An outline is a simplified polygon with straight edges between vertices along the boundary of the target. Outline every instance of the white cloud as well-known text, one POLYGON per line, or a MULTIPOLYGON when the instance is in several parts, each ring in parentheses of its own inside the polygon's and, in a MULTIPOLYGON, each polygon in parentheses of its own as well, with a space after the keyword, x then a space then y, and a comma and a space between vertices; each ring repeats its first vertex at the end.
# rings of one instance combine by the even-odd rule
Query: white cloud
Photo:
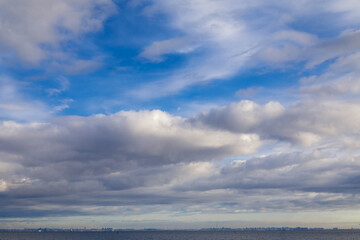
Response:
POLYGON ((59 112, 70 107, 70 105, 68 105, 74 101, 73 99, 63 99, 61 100, 60 101, 61 104, 54 107, 54 112, 59 112))
POLYGON ((332 12, 341 14, 341 21, 337 24, 351 25, 360 21, 360 19, 357 13, 360 9, 360 5, 358 1, 354 0, 346 0, 339 2, 340 1, 335 1, 325 2, 328 3, 324 5, 326 10, 327 9, 332 12))
POLYGON ((83 74, 90 73, 102 67, 104 63, 102 62, 102 58, 98 57, 96 58, 87 60, 81 59, 71 59, 67 58, 65 62, 68 61, 68 63, 60 62, 53 63, 52 66, 56 69, 58 69, 67 73, 68 74, 83 74))
MULTIPOLYGON (((149 98, 171 94, 183 89, 190 85, 209 80, 216 79, 221 79, 235 74, 244 63, 244 59, 249 55, 254 47, 256 47, 258 40, 248 28, 242 20, 235 17, 235 13, 240 13, 247 10, 245 6, 232 2, 232 4, 213 1, 157 1, 151 7, 146 10, 148 14, 164 13, 169 15, 170 19, 169 25, 174 28, 184 33, 184 39, 190 39, 202 48, 206 50, 205 56, 196 57, 189 62, 188 66, 180 70, 165 80, 161 80, 147 85, 132 93, 141 98, 149 98)), ((155 42, 147 48, 153 50, 159 43, 155 42)), ((174 43, 173 38, 166 41, 161 41, 162 45, 168 41, 174 43)), ((164 52, 159 51, 158 54, 170 52, 171 48, 164 52)))
POLYGON ((312 68, 328 60, 345 56, 359 49, 358 31, 351 30, 340 24, 336 26, 327 25, 336 37, 324 38, 320 32, 303 32, 292 26, 302 24, 304 20, 311 21, 326 21, 330 13, 339 18, 337 22, 345 21, 349 25, 358 26, 359 19, 353 16, 355 11, 350 6, 355 5, 354 9, 357 9, 357 3, 347 1, 341 8, 337 8, 338 2, 334 1, 320 2, 299 1, 295 3, 287 1, 270 2, 261 0, 251 1, 227 1, 197 0, 195 1, 149 1, 153 4, 146 7, 145 13, 150 16, 157 14, 166 14, 168 21, 167 26, 181 33, 183 37, 153 42, 143 52, 144 57, 157 61, 165 60, 162 55, 177 52, 178 47, 182 47, 181 39, 189 39, 197 44, 202 53, 190 57, 186 66, 180 69, 165 79, 161 79, 137 88, 131 94, 137 97, 147 99, 174 94, 192 85, 213 80, 225 79, 235 75, 240 71, 261 64, 272 67, 283 67, 291 63, 306 64, 306 68, 312 68), (314 9, 323 9, 318 12, 314 9))
POLYGON ((334 80, 323 82, 313 84, 301 87, 300 91, 304 93, 310 94, 315 97, 336 97, 340 96, 345 95, 349 97, 352 94, 358 94, 360 91, 360 85, 359 76, 356 74, 348 74, 339 78, 335 78, 334 80))
POLYGON ((263 87, 249 87, 251 88, 242 89, 238 90, 235 95, 239 97, 246 98, 253 97, 263 90, 263 87))
POLYGON ((300 79, 300 82, 302 85, 299 90, 302 93, 304 93, 313 98, 336 98, 341 97, 352 98, 356 98, 360 91, 359 74, 359 66, 360 52, 356 51, 355 52, 339 57, 326 69, 324 73, 319 75, 315 75, 308 77, 300 79))
POLYGON ((185 54, 183 53, 188 53, 192 51, 196 48, 196 45, 190 43, 189 39, 183 38, 173 38, 175 39, 170 39, 166 40, 153 42, 150 46, 146 47, 140 54, 139 56, 155 62, 159 62, 164 60, 162 56, 166 54, 176 53, 185 54))
POLYGON ((0 120, 8 120, 8 119, 20 121, 35 120, 39 120, 47 118, 49 115, 48 109, 46 105, 39 101, 31 100, 21 94, 19 90, 19 83, 17 83, 13 80, 5 76, 0 76, 0 120))
POLYGON ((58 1, 36 0, 31 1, 21 0, 16 1, 8 0, 0 0, 0 46, 1 54, 13 53, 20 59, 28 63, 37 63, 50 57, 60 49, 59 43, 65 40, 71 40, 84 33, 96 31, 102 28, 102 22, 111 14, 117 9, 111 0, 98 0, 94 1, 88 0, 68 0, 58 1))
POLYGON ((51 97, 53 95, 58 95, 63 92, 67 90, 68 90, 70 83, 68 79, 62 76, 61 76, 56 79, 59 84, 59 88, 55 88, 47 89, 47 91, 51 97))

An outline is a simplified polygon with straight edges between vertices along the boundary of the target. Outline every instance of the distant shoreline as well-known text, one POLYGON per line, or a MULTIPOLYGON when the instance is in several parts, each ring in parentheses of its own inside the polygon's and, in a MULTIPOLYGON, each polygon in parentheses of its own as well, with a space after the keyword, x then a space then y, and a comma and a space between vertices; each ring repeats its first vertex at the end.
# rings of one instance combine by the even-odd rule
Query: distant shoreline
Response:
POLYGON ((76 233, 85 232, 141 232, 169 232, 173 231, 180 232, 178 231, 189 232, 233 232, 256 231, 360 231, 360 228, 352 228, 348 229, 336 228, 311 228, 297 227, 293 228, 287 227, 267 227, 263 228, 212 228, 190 229, 157 229, 153 228, 139 229, 114 229, 110 228, 100 229, 92 228, 94 229, 83 228, 85 229, 67 229, 47 228, 25 229, 0 229, 0 233, 3 232, 23 232, 30 233, 28 232, 41 233, 64 232, 72 232, 76 233))

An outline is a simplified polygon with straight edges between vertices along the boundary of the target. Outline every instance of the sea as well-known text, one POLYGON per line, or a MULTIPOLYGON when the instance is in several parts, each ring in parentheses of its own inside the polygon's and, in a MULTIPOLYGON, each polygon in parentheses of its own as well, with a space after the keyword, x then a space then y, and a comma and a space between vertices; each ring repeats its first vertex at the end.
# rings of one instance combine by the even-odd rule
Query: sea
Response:
POLYGON ((130 232, 126 231, 112 232, 0 232, 0 240, 351 240, 360 239, 360 231, 353 230, 349 231, 342 230, 336 231, 315 231, 310 231, 138 231, 130 232))

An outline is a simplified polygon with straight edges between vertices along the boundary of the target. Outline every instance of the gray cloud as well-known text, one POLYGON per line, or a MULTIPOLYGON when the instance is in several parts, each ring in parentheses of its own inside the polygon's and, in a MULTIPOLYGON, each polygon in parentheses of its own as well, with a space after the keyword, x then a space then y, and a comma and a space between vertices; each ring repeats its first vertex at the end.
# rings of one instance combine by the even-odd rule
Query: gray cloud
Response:
POLYGON ((322 63, 327 60, 336 58, 337 57, 342 57, 353 53, 358 51, 360 47, 359 41, 360 37, 360 31, 356 31, 354 32, 347 32, 341 35, 337 38, 325 41, 309 50, 308 54, 306 55, 311 56, 309 62, 307 63, 307 67, 312 67, 322 63))
POLYGON ((177 198, 162 188, 162 187, 198 177, 209 172, 212 168, 206 161, 220 159, 225 157, 253 153, 263 144, 255 134, 236 134, 225 131, 191 125, 181 118, 159 111, 144 111, 142 112, 120 112, 111 116, 99 115, 88 117, 59 117, 48 123, 27 123, 3 122, 1 126, 0 143, 1 160, 0 164, 4 170, 1 174, 1 185, 2 205, 5 209, 3 217, 8 216, 11 208, 20 209, 34 209, 34 214, 42 214, 48 210, 50 214, 65 205, 74 206, 80 205, 84 207, 94 205, 99 206, 135 204, 156 204, 173 202, 177 198))
POLYGON ((302 93, 308 95, 313 98, 337 98, 341 97, 350 98, 356 99, 359 92, 360 92, 359 77, 359 70, 358 61, 360 57, 360 53, 357 51, 352 52, 354 53, 349 53, 344 56, 338 57, 327 69, 325 73, 319 75, 315 75, 308 77, 306 77, 299 80, 302 85, 299 90, 302 93))
POLYGON ((201 114, 190 120, 196 122, 200 122, 218 128, 236 132, 256 133, 266 139, 272 139, 291 142, 308 146, 320 141, 325 138, 337 138, 341 136, 349 136, 359 131, 360 127, 358 123, 360 119, 359 111, 360 105, 356 102, 332 100, 327 101, 305 100, 291 105, 287 108, 276 102, 271 102, 265 105, 259 105, 251 101, 244 100, 240 102, 236 103, 201 114), (344 116, 352 116, 348 119, 344 116))
POLYGON ((115 160, 119 164, 133 161, 134 164, 158 164, 185 161, 201 160, 226 156, 230 154, 253 153, 261 143, 255 134, 233 134, 228 132, 195 127, 187 123, 182 119, 160 111, 145 112, 120 112, 111 116, 97 115, 90 117, 67 117, 55 119, 53 123, 32 123, 23 125, 11 122, 5 122, 2 126, 3 131, 2 136, 4 150, 15 154, 24 153, 29 157, 33 156, 35 161, 28 164, 41 164, 43 160, 53 162, 65 159, 71 161, 77 159, 87 162, 102 160, 106 161, 115 160), (37 141, 32 141, 32 138, 37 138, 37 141))
POLYGON ((135 214, 156 209, 166 209, 170 211, 214 213, 219 211, 229 213, 276 210, 293 211, 301 209, 329 209, 358 206, 357 196, 360 167, 356 152, 358 139, 358 116, 354 115, 359 107, 357 103, 326 102, 316 105, 310 102, 299 103, 287 108, 274 101, 262 106, 248 100, 206 112, 190 119, 185 119, 160 111, 121 112, 111 115, 96 115, 88 117, 57 117, 46 123, 27 123, 3 122, 0 128, 0 202, 2 206, 1 217, 26 217, 117 214, 124 212, 135 214), (275 147, 269 154, 249 158, 244 155, 257 153, 260 146, 275 147), (345 118, 342 116, 352 113, 354 118, 345 118), (316 136, 316 141, 309 141, 309 137, 316 136), (237 158, 241 160, 226 160, 237 158))
POLYGON ((348 97, 355 96, 360 92, 360 87, 359 78, 358 74, 354 73, 350 73, 342 76, 322 77, 323 76, 318 77, 314 77, 313 80, 319 80, 312 84, 308 84, 300 88, 300 92, 307 94, 309 94, 315 98, 331 98, 344 96, 348 97))

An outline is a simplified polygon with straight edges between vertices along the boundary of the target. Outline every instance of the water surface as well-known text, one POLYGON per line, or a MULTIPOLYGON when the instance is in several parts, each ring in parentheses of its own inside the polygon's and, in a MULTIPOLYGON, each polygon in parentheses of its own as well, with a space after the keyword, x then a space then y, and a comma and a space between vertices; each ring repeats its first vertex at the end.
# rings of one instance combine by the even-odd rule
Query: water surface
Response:
POLYGON ((40 233, 36 232, 0 232, 0 240, 288 240, 352 240, 360 239, 360 231, 224 231, 220 232, 212 231, 137 231, 135 232, 44 232, 40 233))

